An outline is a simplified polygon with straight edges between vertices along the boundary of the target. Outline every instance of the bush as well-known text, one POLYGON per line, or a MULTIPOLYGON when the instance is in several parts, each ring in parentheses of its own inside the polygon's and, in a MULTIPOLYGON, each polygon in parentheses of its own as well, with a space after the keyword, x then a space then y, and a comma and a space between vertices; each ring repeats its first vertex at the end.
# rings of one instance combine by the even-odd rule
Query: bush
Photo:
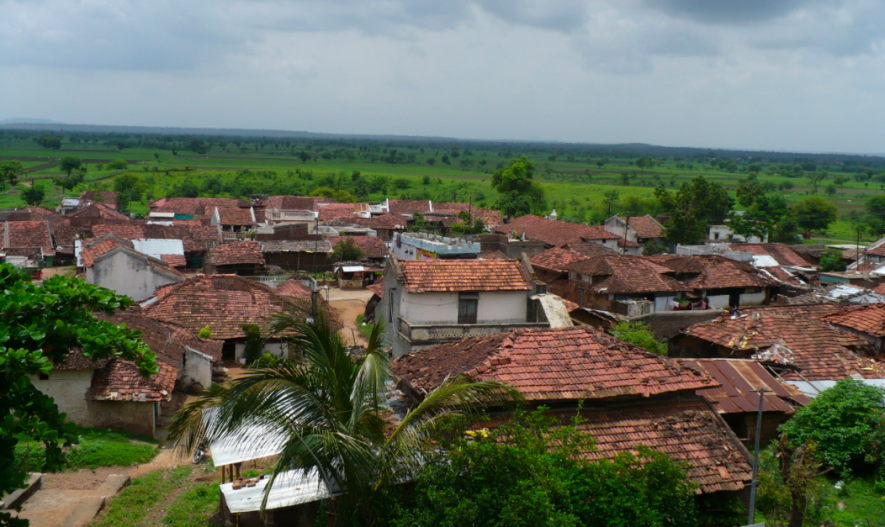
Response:
POLYGON ((282 361, 284 360, 268 352, 264 352, 258 359, 253 362, 248 364, 248 368, 273 368, 279 365, 282 361))
MULTIPOLYGON (((155 457, 158 452, 156 445, 150 443, 154 439, 103 429, 85 429, 79 429, 80 443, 72 446, 65 456, 65 468, 70 469, 115 466, 128 466, 146 463, 155 457)), ((33 472, 44 471, 45 450, 43 445, 23 437, 15 449, 15 465, 21 469, 33 472)))
POLYGON ((128 163, 123 159, 118 159, 110 162, 105 165, 105 168, 109 170, 126 170, 128 167, 128 163))
POLYGON ((666 356, 668 352, 667 344, 656 340, 648 324, 638 321, 627 321, 613 325, 609 331, 615 337, 643 348, 651 352, 666 356))
POLYGON ((212 334, 211 329, 207 326, 205 326, 199 331, 198 336, 201 339, 210 339, 212 334))
POLYGON ((261 335, 259 326, 252 324, 241 324, 241 328, 245 334, 245 343, 244 356, 246 364, 251 364, 259 360, 262 356, 264 344, 261 335))
POLYGON ((817 452, 822 462, 835 470, 837 474, 872 468, 881 463, 885 444, 885 412, 882 407, 885 390, 851 379, 843 379, 833 387, 823 391, 781 428, 791 443, 796 445, 811 442, 817 445, 817 452))

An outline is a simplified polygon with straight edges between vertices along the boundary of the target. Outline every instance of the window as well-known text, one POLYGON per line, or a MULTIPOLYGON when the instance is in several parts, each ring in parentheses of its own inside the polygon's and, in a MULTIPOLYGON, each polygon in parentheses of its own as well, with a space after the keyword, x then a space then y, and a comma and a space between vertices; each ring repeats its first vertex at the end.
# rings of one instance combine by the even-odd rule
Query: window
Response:
POLYGON ((461 293, 459 297, 458 324, 476 324, 477 322, 478 294, 476 293, 461 293))
POLYGON ((579 296, 579 306, 581 307, 586 307, 585 300, 586 289, 580 289, 578 290, 579 296))

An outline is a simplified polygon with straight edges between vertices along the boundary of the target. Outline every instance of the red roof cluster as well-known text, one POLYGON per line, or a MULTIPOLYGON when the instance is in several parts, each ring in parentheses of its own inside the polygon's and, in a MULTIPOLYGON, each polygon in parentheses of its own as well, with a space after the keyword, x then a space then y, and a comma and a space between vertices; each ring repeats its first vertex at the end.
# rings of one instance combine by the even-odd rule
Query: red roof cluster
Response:
POLYGON ((231 226, 251 226, 256 224, 256 220, 253 215, 253 212, 251 208, 218 208, 219 219, 220 225, 231 226))
POLYGON ((462 212, 466 212, 470 213, 474 221, 480 218, 487 227, 492 228, 503 223, 503 217, 500 211, 492 209, 484 209, 474 207, 467 203, 444 202, 442 203, 434 203, 433 208, 435 212, 458 214, 462 212))
MULTIPOLYGON (((533 267, 560 273, 567 273, 568 265, 588 259, 589 257, 573 249, 554 247, 535 255, 529 259, 533 267)), ((593 243, 604 248, 602 245, 593 243)))
POLYGON ((243 200, 231 198, 163 198, 149 204, 151 211, 158 212, 172 212, 184 216, 204 217, 206 218, 210 217, 216 207, 221 208, 248 208, 249 204, 243 200))
POLYGON ((84 268, 92 267, 96 258, 121 245, 131 248, 134 246, 130 242, 115 235, 111 234, 85 243, 80 252, 80 260, 79 265, 84 268))
POLYGON ((852 308, 826 316, 824 320, 830 324, 850 329, 875 337, 885 337, 885 304, 873 304, 852 308))
POLYGON ((309 295, 311 291, 295 279, 289 279, 277 286, 274 290, 275 294, 286 296, 300 296, 309 295))
POLYGON ((643 216, 623 217, 618 218, 627 225, 631 229, 635 231, 638 237, 646 239, 659 238, 664 238, 664 227, 656 220, 648 215, 643 216))
POLYGON ((318 206, 319 219, 323 221, 330 221, 340 219, 351 220, 355 218, 355 205, 352 203, 330 203, 318 206))
POLYGON ((523 265, 518 260, 429 260, 425 261, 401 261, 399 265, 404 280, 406 291, 411 292, 504 291, 531 290, 532 286, 531 278, 523 265))
POLYGON ((388 199, 389 213, 407 214, 411 215, 417 212, 421 212, 423 213, 432 211, 432 205, 430 201, 426 200, 410 200, 388 199))
POLYGON ((366 258, 378 259, 387 257, 389 251, 383 240, 375 236, 355 236, 351 237, 345 236, 338 236, 336 237, 330 237, 326 238, 333 248, 346 239, 352 239, 354 244, 364 252, 366 258))
POLYGON ((16 248, 25 249, 32 249, 38 252, 42 248, 42 253, 47 256, 53 256, 56 252, 55 247, 52 242, 49 225, 47 221, 13 221, 0 224, 0 249, 12 249, 16 248))
POLYGON ((493 228, 494 231, 505 234, 514 233, 524 234, 528 237, 542 241, 551 246, 560 247, 570 243, 588 240, 620 239, 620 237, 606 231, 600 227, 573 223, 549 219, 532 215, 526 215, 515 219, 508 223, 493 228))
POLYGON ((786 266, 803 267, 815 267, 806 260, 786 244, 782 243, 763 243, 759 244, 741 243, 732 243, 727 246, 734 251, 750 253, 757 256, 770 256, 780 265, 786 266))
POLYGON ((362 226, 378 230, 405 230, 407 227, 407 221, 406 217, 400 214, 392 213, 377 216, 370 218, 354 218, 349 222, 362 226))
POLYGON ((583 400, 611 398, 621 396, 649 396, 718 386, 717 382, 705 375, 586 326, 579 327, 538 330, 520 330, 480 337, 469 338, 462 341, 432 347, 400 357, 393 365, 394 372, 414 389, 429 392, 441 385, 447 376, 464 374, 477 380, 506 382, 520 391, 526 399, 534 401, 583 400))
POLYGON ((253 241, 245 241, 218 245, 209 251, 208 258, 208 262, 216 266, 222 266, 248 264, 263 266, 265 261, 262 255, 259 242, 253 241))
POLYGON ((811 400, 796 388, 777 379, 758 362, 751 360, 719 359, 686 359, 679 362, 686 366, 697 370, 714 378, 720 383, 719 387, 698 390, 697 394, 708 400, 716 411, 723 414, 757 412, 759 405, 759 395, 753 391, 761 388, 768 390, 763 396, 763 412, 775 411, 792 414, 796 407, 806 404, 811 400))
POLYGON ((68 214, 67 217, 74 218, 98 218, 106 220, 111 220, 130 221, 129 217, 116 211, 116 205, 113 207, 104 203, 93 203, 93 204, 74 212, 68 214))
POLYGON ((92 231, 95 237, 100 237, 106 234, 113 233, 127 240, 142 239, 178 239, 182 240, 185 252, 196 252, 205 251, 217 244, 221 243, 221 235, 217 227, 197 225, 167 225, 131 222, 127 224, 102 224, 93 226, 92 231))
POLYGON ((280 196, 270 196, 260 201, 256 206, 272 209, 295 210, 301 210, 318 211, 320 203, 332 203, 331 198, 321 197, 280 196))

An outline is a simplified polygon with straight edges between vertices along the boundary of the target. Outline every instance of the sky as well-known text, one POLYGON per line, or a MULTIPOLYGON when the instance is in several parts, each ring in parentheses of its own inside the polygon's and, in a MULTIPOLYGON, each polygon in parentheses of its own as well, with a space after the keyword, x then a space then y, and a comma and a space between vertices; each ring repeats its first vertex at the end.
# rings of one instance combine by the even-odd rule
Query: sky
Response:
POLYGON ((661 145, 817 152, 885 153, 885 2, 878 0, 77 0, 0 0, 0 118, 25 117, 84 124, 276 129, 334 133, 386 134, 601 143, 640 142, 661 145))

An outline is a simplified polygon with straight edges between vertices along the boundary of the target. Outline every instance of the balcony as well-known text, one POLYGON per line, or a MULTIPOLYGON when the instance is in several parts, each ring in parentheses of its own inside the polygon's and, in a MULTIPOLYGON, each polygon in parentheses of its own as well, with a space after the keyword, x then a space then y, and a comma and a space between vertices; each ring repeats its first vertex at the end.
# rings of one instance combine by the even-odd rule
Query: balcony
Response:
POLYGON ((548 322, 531 323, 524 322, 480 324, 413 324, 399 316, 398 321, 398 332, 402 337, 413 345, 428 345, 461 340, 466 338, 510 331, 516 329, 540 329, 549 328, 548 322))

